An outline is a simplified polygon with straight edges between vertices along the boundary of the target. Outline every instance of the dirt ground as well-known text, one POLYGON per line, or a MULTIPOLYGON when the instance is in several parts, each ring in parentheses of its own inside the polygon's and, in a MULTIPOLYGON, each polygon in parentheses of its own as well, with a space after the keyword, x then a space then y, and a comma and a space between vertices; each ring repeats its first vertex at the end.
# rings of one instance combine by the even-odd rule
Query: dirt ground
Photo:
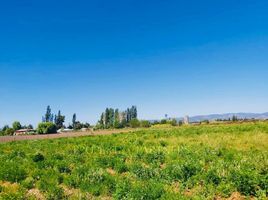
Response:
POLYGON ((120 130, 101 130, 95 131, 81 132, 77 132, 61 133, 55 134, 37 135, 31 135, 13 136, 1 136, 0 139, 0 143, 12 142, 13 141, 32 140, 52 139, 62 138, 75 137, 89 136, 102 135, 112 134, 125 133, 135 130, 133 129, 124 129, 120 130))

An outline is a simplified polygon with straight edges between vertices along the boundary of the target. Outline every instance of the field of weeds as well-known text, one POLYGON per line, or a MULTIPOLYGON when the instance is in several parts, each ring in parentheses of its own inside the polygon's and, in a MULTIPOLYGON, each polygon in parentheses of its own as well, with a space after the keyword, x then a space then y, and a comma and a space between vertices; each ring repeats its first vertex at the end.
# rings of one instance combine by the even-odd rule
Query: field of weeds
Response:
POLYGON ((0 144, 0 199, 135 199, 143 199, 147 200, 160 199, 172 200, 179 199, 227 199, 231 197, 235 199, 246 198, 267 199, 268 193, 268 123, 256 123, 221 125, 209 125, 167 128, 152 128, 124 134, 117 134, 101 136, 35 141, 25 141, 0 144))

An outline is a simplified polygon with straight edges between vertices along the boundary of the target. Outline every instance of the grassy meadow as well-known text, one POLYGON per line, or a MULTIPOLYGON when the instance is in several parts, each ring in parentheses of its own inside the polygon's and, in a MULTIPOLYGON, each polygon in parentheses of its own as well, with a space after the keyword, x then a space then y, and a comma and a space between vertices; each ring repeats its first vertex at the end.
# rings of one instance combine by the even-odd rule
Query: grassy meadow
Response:
POLYGON ((163 199, 167 200, 184 199, 227 199, 231 197, 235 199, 246 198, 267 199, 268 193, 268 122, 239 124, 189 126, 177 127, 157 127, 126 133, 101 136, 35 141, 25 141, 0 144, 0 199, 116 199, 120 200, 127 199, 139 199, 144 200, 163 199))

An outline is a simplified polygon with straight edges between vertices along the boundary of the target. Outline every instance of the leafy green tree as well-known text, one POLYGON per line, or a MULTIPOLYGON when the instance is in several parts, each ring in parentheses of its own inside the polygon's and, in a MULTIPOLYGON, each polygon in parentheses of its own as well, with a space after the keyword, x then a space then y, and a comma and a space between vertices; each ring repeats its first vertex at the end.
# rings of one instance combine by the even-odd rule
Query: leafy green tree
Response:
POLYGON ((12 124, 13 130, 15 130, 16 131, 22 128, 22 124, 21 126, 20 122, 16 121, 12 124))
POLYGON ((115 112, 113 108, 110 108, 109 111, 109 115, 108 128, 112 128, 114 123, 114 118, 115 112))
POLYGON ((114 123, 119 123, 120 122, 119 115, 119 109, 115 109, 114 114, 114 123))
POLYGON ((13 135, 15 131, 12 127, 11 129, 8 125, 6 125, 1 129, 0 134, 0 136, 11 135, 13 135))
POLYGON ((55 133, 57 132, 57 128, 55 124, 51 122, 43 122, 38 124, 37 133, 40 134, 48 134, 55 133))
POLYGON ((50 106, 47 106, 47 109, 45 115, 42 119, 43 122, 53 122, 54 117, 51 111, 51 110, 50 106))
POLYGON ((65 117, 66 116, 61 115, 61 111, 59 110, 57 115, 55 115, 55 123, 58 129, 63 128, 64 127, 65 117))
POLYGON ((133 119, 137 119, 137 114, 138 116, 137 111, 137 107, 136 106, 132 106, 130 110, 130 118, 133 119))
POLYGON ((104 125, 104 113, 102 113, 100 118, 99 123, 100 125, 104 125))
POLYGON ((129 108, 127 108, 126 113, 126 120, 128 124, 131 120, 131 112, 129 108))
POLYGON ((238 121, 238 117, 234 115, 232 118, 233 123, 234 122, 238 121))
POLYGON ((108 128, 108 124, 110 120, 109 118, 110 116, 110 112, 109 108, 106 108, 104 116, 104 124, 105 128, 108 128))
POLYGON ((5 131, 10 128, 8 125, 5 125, 2 129, 2 131, 5 131))
POLYGON ((76 113, 74 113, 72 119, 73 128, 75 126, 77 117, 76 118, 76 113))

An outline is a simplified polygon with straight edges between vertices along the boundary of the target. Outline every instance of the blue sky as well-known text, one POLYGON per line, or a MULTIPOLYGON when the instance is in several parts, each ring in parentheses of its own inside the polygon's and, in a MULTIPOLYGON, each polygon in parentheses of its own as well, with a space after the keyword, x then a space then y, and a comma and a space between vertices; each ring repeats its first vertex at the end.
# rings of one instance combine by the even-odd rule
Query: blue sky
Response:
POLYGON ((0 1, 0 95, 0 127, 17 119, 26 124, 35 124, 40 121, 47 105, 50 105, 55 113, 60 109, 70 122, 72 113, 76 112, 79 120, 95 123, 103 110, 107 107, 116 107, 123 109, 132 105, 138 105, 139 117, 143 119, 161 119, 166 113, 172 117, 203 114, 233 112, 268 112, 268 2, 264 0, 206 0, 202 1, 192 0, 150 0, 146 1, 132 0, 50 1, 10 1, 0 1))

